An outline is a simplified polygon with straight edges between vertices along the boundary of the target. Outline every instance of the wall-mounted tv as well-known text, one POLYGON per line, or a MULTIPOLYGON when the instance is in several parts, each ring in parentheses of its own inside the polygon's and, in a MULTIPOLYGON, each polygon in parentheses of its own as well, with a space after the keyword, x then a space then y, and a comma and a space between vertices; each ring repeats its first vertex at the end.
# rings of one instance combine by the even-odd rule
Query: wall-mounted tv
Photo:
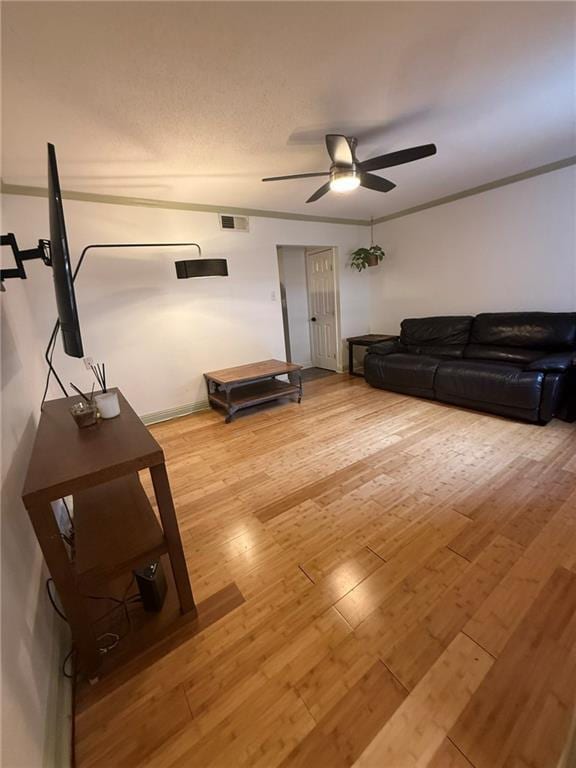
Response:
POLYGON ((81 359, 84 355, 70 259, 56 156, 55 148, 53 144, 48 143, 48 190, 51 255, 55 290, 58 314, 64 349, 67 354, 81 359))

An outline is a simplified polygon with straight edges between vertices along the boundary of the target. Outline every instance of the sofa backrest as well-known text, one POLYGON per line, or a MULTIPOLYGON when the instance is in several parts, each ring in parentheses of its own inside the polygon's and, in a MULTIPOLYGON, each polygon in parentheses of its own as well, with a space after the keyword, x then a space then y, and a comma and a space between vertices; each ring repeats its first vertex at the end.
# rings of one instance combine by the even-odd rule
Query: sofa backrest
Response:
POLYGON ((518 347, 539 350, 561 351, 576 348, 576 313, 519 312, 517 313, 486 313, 477 315, 473 320, 470 344, 506 347, 518 347))
POLYGON ((400 344, 402 349, 411 353, 435 356, 472 358, 514 363, 530 363, 549 353, 576 350, 576 313, 524 312, 484 313, 475 316, 442 316, 404 319, 401 324, 400 344))
POLYGON ((524 364, 532 362, 542 357, 546 354, 574 349, 576 345, 576 313, 516 312, 518 313, 484 313, 475 317, 472 326, 470 341, 464 352, 465 358, 472 358, 524 364))
POLYGON ((400 342, 402 346, 412 353, 421 354, 439 355, 453 357, 461 357, 465 346, 468 342, 473 318, 472 316, 436 316, 438 317, 409 318, 402 321, 401 326, 400 342))

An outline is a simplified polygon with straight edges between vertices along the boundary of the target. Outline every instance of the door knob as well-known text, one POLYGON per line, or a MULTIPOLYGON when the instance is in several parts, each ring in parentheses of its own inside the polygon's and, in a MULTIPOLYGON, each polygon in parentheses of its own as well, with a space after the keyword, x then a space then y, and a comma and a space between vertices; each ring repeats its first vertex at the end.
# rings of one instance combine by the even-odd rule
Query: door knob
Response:
POLYGON ((317 318, 316 317, 312 317, 311 320, 312 322, 316 322, 317 320, 317 318))

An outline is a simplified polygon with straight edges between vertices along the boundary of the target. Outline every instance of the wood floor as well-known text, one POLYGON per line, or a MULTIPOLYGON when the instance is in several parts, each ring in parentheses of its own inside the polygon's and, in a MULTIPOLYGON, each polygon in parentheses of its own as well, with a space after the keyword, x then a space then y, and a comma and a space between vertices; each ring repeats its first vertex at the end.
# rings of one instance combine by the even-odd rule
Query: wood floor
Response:
POLYGON ((155 426, 152 431, 164 447, 195 596, 211 607, 211 621, 168 652, 98 684, 79 698, 76 722, 76 754, 78 767, 175 766, 357 768, 548 768, 574 765, 566 750, 576 699, 576 426, 556 421, 543 428, 372 389, 360 379, 337 375, 306 383, 303 404, 289 403, 242 416, 227 426, 219 414, 208 412, 155 426))

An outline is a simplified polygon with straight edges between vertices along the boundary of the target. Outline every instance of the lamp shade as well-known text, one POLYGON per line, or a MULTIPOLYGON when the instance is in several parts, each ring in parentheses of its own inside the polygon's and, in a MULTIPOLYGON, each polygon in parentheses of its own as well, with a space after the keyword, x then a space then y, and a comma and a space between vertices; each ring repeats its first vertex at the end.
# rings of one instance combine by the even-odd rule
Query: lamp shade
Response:
POLYGON ((178 279, 205 277, 223 277, 228 276, 227 259, 208 259, 198 258, 200 259, 182 260, 175 261, 176 271, 178 279))

